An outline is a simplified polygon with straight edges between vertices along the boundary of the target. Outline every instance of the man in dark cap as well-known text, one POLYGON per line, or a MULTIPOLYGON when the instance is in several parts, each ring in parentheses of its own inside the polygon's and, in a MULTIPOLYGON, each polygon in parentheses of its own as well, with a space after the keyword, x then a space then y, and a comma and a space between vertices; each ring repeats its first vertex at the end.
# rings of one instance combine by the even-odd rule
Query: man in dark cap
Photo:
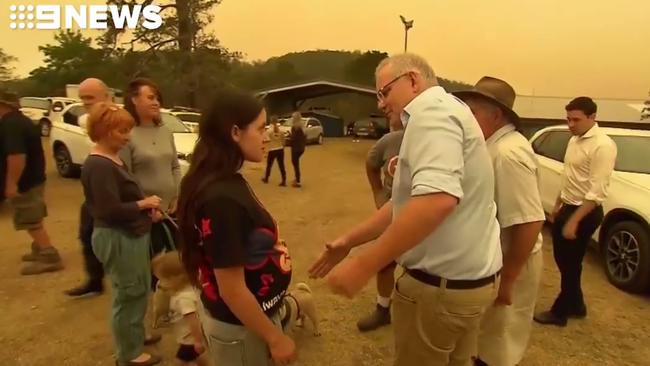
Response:
POLYGON ((6 92, 0 92, 0 184, 2 196, 9 200, 10 205, 13 209, 13 218, 15 230, 27 230, 32 239, 31 253, 24 255, 21 260, 27 262, 20 272, 24 275, 32 275, 55 271, 63 269, 62 261, 56 248, 52 246, 49 236, 42 222, 47 215, 47 209, 44 201, 45 171, 45 161, 39 128, 20 112, 18 99, 16 95, 6 92))

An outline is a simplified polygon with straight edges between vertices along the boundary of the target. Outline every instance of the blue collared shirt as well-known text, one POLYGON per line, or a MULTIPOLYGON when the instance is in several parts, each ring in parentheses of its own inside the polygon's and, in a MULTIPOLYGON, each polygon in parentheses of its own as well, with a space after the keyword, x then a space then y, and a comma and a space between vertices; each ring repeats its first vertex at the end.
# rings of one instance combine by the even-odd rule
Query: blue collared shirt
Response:
POLYGON ((402 255, 397 261, 406 268, 420 270, 449 279, 460 279, 469 280, 483 278, 495 273, 502 267, 502 257, 494 196, 494 180, 492 164, 482 132, 470 110, 465 104, 438 85, 426 90, 407 105, 401 117, 405 131, 393 184, 393 220, 397 217, 401 210, 411 197, 442 192, 456 197, 460 202, 442 224, 419 244, 402 255))

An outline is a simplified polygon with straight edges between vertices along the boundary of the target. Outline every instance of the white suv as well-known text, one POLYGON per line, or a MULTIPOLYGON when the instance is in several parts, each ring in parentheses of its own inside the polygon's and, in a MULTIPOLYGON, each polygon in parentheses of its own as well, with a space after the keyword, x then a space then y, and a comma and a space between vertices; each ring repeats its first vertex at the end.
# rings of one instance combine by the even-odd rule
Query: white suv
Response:
MULTIPOLYGON (((313 117, 303 117, 302 120, 307 142, 308 143, 316 143, 320 145, 323 144, 324 129, 320 121, 313 117)), ((279 128, 287 137, 290 133, 292 125, 292 118, 286 119, 279 119, 280 124, 279 128)))
MULTIPOLYGON (((634 292, 644 292, 650 287, 650 164, 647 159, 650 155, 650 131, 600 127, 616 142, 618 152, 615 168, 611 181, 608 198, 603 205, 605 215, 602 225, 592 238, 598 243, 602 253, 607 275, 611 283, 624 290, 634 292)), ((540 175, 540 190, 544 211, 550 213, 561 188, 564 156, 571 134, 566 126, 555 126, 540 130, 530 139, 538 160, 540 175)))
MULTIPOLYGON (((80 169, 89 153, 93 144, 87 135, 86 130, 79 125, 79 117, 86 113, 85 109, 81 103, 75 103, 66 107, 61 114, 60 118, 52 122, 52 131, 50 139, 58 172, 63 177, 71 178, 78 177, 80 173, 80 169)), ((198 136, 167 110, 161 109, 161 117, 164 125, 172 130, 181 166, 182 175, 186 172, 189 166, 189 160, 198 136)))
POLYGON ((42 98, 38 97, 22 97, 19 101, 21 112, 41 128, 41 135, 46 137, 50 136, 52 124, 52 121, 59 119, 62 112, 66 106, 78 102, 78 100, 69 98, 55 97, 42 98))

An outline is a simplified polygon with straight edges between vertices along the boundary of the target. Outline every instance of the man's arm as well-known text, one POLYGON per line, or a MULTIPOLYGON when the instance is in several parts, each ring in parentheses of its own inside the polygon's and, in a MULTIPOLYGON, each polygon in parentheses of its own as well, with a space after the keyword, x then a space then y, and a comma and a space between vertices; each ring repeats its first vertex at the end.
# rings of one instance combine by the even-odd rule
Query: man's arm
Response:
POLYGON ((6 183, 7 197, 10 198, 18 194, 18 183, 21 177, 26 165, 26 154, 13 154, 7 156, 7 166, 6 183))
POLYGON ((367 219, 358 225, 354 227, 339 239, 344 242, 346 247, 350 249, 376 239, 391 225, 393 204, 389 201, 367 219))
POLYGON ((446 193, 434 193, 432 194, 412 197, 392 223, 379 238, 374 245, 370 246, 360 258, 360 261, 367 270, 376 273, 405 252, 418 245, 442 223, 458 204, 458 199, 446 193))
POLYGON ((503 229, 504 233, 503 237, 509 237, 511 244, 507 252, 505 252, 503 257, 502 282, 509 282, 514 283, 527 261, 537 241, 540 232, 543 226, 544 221, 534 221, 516 225, 503 229))
POLYGON ((572 223, 577 226, 585 216, 586 216, 594 209, 603 203, 607 197, 611 175, 614 169, 617 153, 616 145, 612 142, 611 144, 604 145, 597 148, 592 159, 592 164, 590 168, 590 176, 589 180, 591 187, 589 191, 585 196, 583 203, 572 215, 569 220, 572 223))
POLYGON ((373 194, 373 200, 378 210, 383 202, 382 195, 384 195, 384 191, 381 176, 381 168, 377 169, 372 163, 368 162, 366 164, 366 172, 367 178, 373 194))

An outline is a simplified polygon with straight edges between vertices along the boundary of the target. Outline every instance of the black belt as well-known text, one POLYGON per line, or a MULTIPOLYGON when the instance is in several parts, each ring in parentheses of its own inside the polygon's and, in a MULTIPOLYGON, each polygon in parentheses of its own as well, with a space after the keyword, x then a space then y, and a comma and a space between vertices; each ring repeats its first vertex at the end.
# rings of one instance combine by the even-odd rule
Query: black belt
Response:
MULTIPOLYGON (((447 280, 446 284, 446 288, 453 289, 473 289, 482 287, 495 282, 500 272, 500 270, 493 275, 487 277, 474 280, 447 280)), ((406 272, 415 279, 426 284, 436 287, 440 287, 442 281, 441 277, 427 273, 423 271, 415 269, 406 269, 406 272)))

